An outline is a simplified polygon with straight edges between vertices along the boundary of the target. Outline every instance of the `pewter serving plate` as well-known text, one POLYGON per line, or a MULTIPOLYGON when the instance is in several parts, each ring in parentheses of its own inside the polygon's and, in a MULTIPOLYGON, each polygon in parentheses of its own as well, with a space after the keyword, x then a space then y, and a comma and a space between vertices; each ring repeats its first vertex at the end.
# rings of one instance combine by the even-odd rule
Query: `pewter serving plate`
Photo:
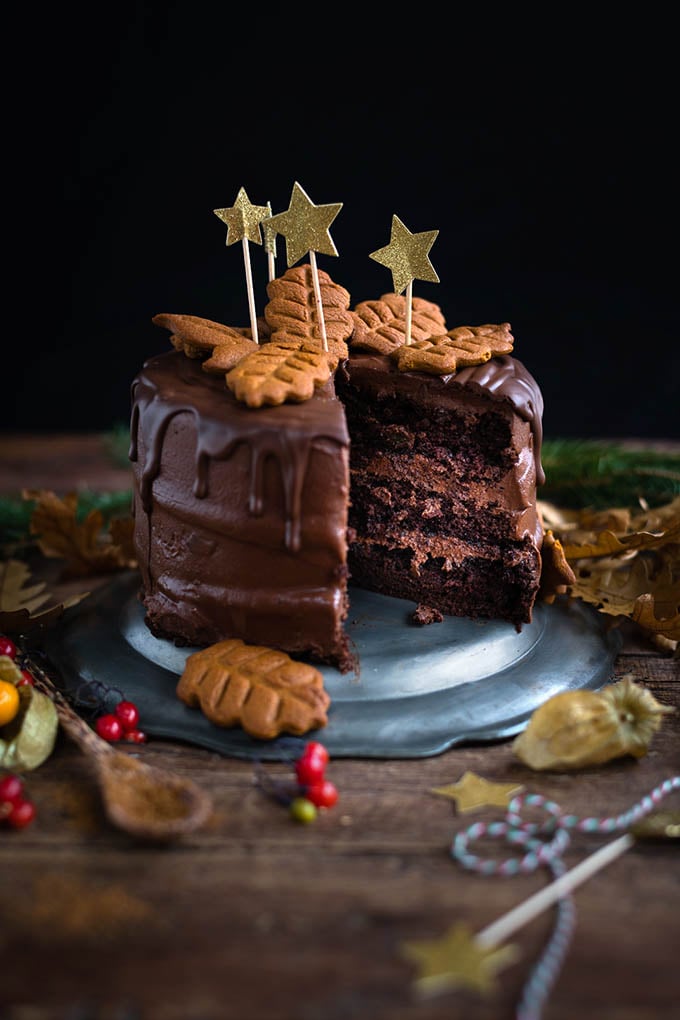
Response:
MULTIPOLYGON (((535 709, 555 693, 580 689, 597 690, 611 679, 613 663, 622 643, 617 630, 606 630, 602 616, 581 602, 537 603, 532 623, 518 633, 510 623, 447 617, 442 622, 419 627, 411 622, 415 604, 353 588, 347 630, 359 659, 358 673, 342 674, 332 667, 320 667, 331 702, 326 727, 304 737, 321 739, 333 757, 414 758, 436 755, 458 744, 496 741, 519 734, 535 709)), ((289 756, 285 737, 270 741, 255 740, 238 728, 220 728, 178 700, 174 691, 188 655, 197 649, 182 648, 153 636, 144 624, 144 610, 137 598, 139 575, 122 574, 65 616, 63 623, 45 637, 45 650, 71 693, 77 693, 88 680, 105 684, 137 703, 145 732, 150 736, 177 739, 236 758, 276 760, 289 756)))

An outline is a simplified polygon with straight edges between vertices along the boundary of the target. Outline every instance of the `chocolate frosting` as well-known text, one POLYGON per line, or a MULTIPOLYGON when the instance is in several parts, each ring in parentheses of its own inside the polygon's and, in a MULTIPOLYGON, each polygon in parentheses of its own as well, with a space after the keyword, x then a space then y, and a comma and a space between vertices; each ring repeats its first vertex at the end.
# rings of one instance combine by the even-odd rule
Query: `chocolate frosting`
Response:
POLYGON ((253 409, 238 401, 227 387, 223 377, 210 375, 201 369, 200 363, 175 350, 149 359, 132 385, 132 406, 130 460, 136 463, 138 456, 137 434, 140 418, 145 422, 146 454, 139 478, 140 496, 144 510, 150 514, 152 503, 152 487, 160 468, 163 444, 168 427, 175 416, 190 413, 195 421, 196 455, 193 494, 201 500, 209 494, 209 461, 228 459, 239 444, 247 444, 251 451, 249 513, 258 517, 263 511, 264 463, 271 457, 279 464, 285 495, 286 529, 286 547, 295 553, 300 548, 301 495, 311 445, 321 437, 348 447, 349 436, 331 384, 303 403, 253 409))

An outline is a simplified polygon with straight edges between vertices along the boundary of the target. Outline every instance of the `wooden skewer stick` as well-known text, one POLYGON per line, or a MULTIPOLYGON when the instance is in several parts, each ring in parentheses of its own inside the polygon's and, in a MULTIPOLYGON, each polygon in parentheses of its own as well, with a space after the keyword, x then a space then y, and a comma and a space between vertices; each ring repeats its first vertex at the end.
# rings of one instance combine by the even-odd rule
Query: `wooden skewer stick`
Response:
POLYGON ((252 272, 250 257, 249 242, 247 237, 243 237, 242 241, 248 300, 251 328, 252 339, 257 343, 259 342, 255 301, 252 272))
POLYGON ((598 850, 572 869, 524 901, 477 934, 474 939, 480 946, 489 947, 500 944, 516 931, 532 920, 550 906, 625 852, 635 843, 635 839, 630 833, 626 833, 598 850))
POLYGON ((328 345, 321 293, 315 254, 314 250, 310 250, 309 255, 312 272, 313 284, 323 344, 324 352, 328 351, 328 345))
MULTIPOLYGON (((264 235, 264 246, 267 254, 268 276, 268 281, 271 283, 275 278, 275 269, 276 247, 275 232, 269 229, 265 221, 262 228, 264 235)), ((271 202, 267 201, 267 206, 271 218, 271 202)))
POLYGON ((413 295, 413 282, 412 280, 407 284, 405 300, 406 301, 405 312, 405 345, 410 345, 412 341, 411 333, 412 329, 412 317, 413 295))

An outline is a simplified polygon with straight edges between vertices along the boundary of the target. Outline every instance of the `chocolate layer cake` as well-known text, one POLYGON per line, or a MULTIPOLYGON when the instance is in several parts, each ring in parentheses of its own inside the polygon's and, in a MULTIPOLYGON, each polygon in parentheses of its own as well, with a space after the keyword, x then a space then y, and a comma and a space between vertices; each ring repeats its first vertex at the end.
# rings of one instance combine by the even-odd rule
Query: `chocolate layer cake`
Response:
POLYGON ((347 611, 346 539, 349 487, 349 439, 342 405, 335 398, 332 378, 307 401, 253 409, 239 402, 224 384, 224 376, 206 374, 199 361, 174 350, 149 359, 133 383, 130 457, 133 465, 135 538, 147 625, 155 635, 182 645, 202 646, 230 637, 331 663, 346 671, 351 665, 343 624, 347 611))
POLYGON ((542 529, 536 506, 536 485, 544 480, 540 460, 543 399, 535 381, 523 365, 511 356, 500 356, 445 376, 400 370, 389 355, 350 352, 350 357, 336 374, 336 386, 346 412, 351 441, 351 503, 349 522, 353 533, 348 559, 353 584, 405 599, 449 615, 508 620, 518 628, 530 621, 540 582, 542 529))
POLYGON ((296 267, 270 283, 259 343, 243 331, 189 316, 156 315, 154 322, 170 330, 174 350, 148 360, 132 386, 131 455, 134 483, 135 545, 141 573, 140 595, 151 632, 178 644, 204 646, 233 637, 338 667, 343 673, 355 666, 344 630, 352 584, 413 602, 416 622, 436 621, 442 614, 510 621, 518 630, 531 619, 541 577, 542 528, 536 505, 536 486, 544 480, 540 462, 542 397, 534 378, 510 353, 514 344, 509 325, 447 328, 439 307, 415 298, 410 343, 405 343, 405 298, 392 294, 349 310, 349 293, 320 273, 329 350, 322 349, 310 267, 296 267))

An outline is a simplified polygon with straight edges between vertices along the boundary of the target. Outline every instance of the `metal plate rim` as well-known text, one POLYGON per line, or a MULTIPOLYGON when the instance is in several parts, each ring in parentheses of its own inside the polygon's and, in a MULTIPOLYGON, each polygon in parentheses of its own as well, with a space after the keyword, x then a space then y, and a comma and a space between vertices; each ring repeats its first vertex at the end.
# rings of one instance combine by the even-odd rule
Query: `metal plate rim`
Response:
MULTIPOLYGON (((618 630, 605 627, 601 613, 573 599, 550 604, 542 603, 535 607, 534 635, 524 642, 528 650, 489 676, 442 689, 415 691, 399 697, 333 699, 332 690, 341 677, 338 671, 322 667, 331 698, 327 727, 305 735, 305 739, 321 739, 333 757, 405 759, 434 756, 461 744, 486 743, 507 739, 522 731, 535 708, 553 694, 572 689, 598 689, 608 682, 622 642, 618 630)), ((254 740, 239 728, 225 729, 215 726, 198 711, 180 703, 175 694, 178 673, 154 662, 130 644, 123 631, 131 615, 143 619, 143 610, 137 599, 139 578, 136 572, 125 572, 65 614, 60 623, 43 637, 44 649, 72 694, 89 681, 101 683, 137 701, 148 736, 194 744, 230 757, 276 761, 288 757, 290 737, 267 741, 254 740)), ((467 636, 476 621, 445 618, 464 662, 467 636)), ((429 633, 441 645, 441 624, 418 629, 421 641, 427 642, 429 633)), ((415 609, 412 603, 391 600, 405 617, 415 609)), ((367 639, 364 633, 355 642, 360 653, 367 639)), ((507 633, 502 624, 499 631, 507 645, 507 633)))

